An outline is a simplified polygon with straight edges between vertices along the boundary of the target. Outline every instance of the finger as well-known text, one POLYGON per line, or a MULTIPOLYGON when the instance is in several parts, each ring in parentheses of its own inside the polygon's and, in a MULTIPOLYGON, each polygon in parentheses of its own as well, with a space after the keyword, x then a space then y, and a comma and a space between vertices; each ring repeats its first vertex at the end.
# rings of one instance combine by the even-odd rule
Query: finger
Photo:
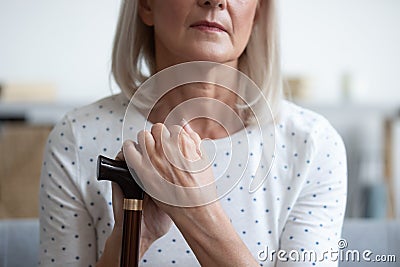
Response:
MULTIPOLYGON (((201 143, 201 139, 199 135, 193 130, 188 122, 187 121, 184 125, 183 123, 183 127, 188 135, 197 143, 199 144, 201 143)), ((185 122, 184 120, 183 122, 185 122)))
POLYGON ((168 130, 170 133, 170 138, 175 140, 176 141, 181 139, 185 137, 189 137, 186 132, 181 126, 177 125, 170 125, 172 126, 168 126, 168 130), (184 136, 185 135, 187 136, 184 136))
POLYGON ((138 169, 141 165, 142 160, 143 156, 142 155, 138 150, 135 145, 133 141, 129 140, 126 140, 123 144, 123 149, 124 157, 128 166, 134 169, 138 169))
POLYGON ((196 146, 197 153, 198 153, 201 158, 202 153, 201 152, 200 146, 202 141, 199 135, 192 129, 190 125, 187 121, 183 119, 182 122, 183 128, 186 132, 192 139, 195 142, 196 146))
POLYGON ((115 158, 116 160, 125 161, 124 154, 123 155, 123 150, 121 147, 121 150, 120 150, 115 158))
POLYGON ((139 143, 138 146, 139 148, 140 146, 140 151, 142 155, 147 155, 147 157, 152 154, 154 153, 155 147, 155 141, 152 135, 149 131, 143 130, 145 131, 140 131, 137 138, 139 143))
POLYGON ((175 146, 179 147, 180 151, 182 154, 186 159, 191 158, 192 151, 196 151, 196 144, 182 126, 176 125, 172 125, 167 128, 170 132, 171 137, 170 138, 175 146))
POLYGON ((112 196, 113 210, 115 225, 114 227, 121 227, 122 229, 123 223, 123 194, 121 189, 117 183, 112 182, 112 196))
POLYGON ((154 139, 155 143, 155 148, 160 152, 164 151, 163 150, 163 142, 166 142, 170 137, 170 133, 165 125, 161 123, 157 123, 152 126, 151 133, 154 139))
MULTIPOLYGON (((145 175, 146 171, 153 170, 157 170, 153 166, 152 161, 149 157, 148 152, 143 151, 143 154, 138 151, 138 150, 132 141, 125 141, 123 144, 123 150, 127 165, 136 172, 139 182, 143 185, 145 189, 149 188, 151 191, 154 187, 154 179, 149 179, 149 175, 145 175)), ((143 136, 145 136, 147 134, 143 132, 143 136)), ((151 136, 150 132, 146 133, 151 136)), ((145 138, 143 137, 142 140, 145 138)), ((145 144, 142 145, 145 146, 145 144)))

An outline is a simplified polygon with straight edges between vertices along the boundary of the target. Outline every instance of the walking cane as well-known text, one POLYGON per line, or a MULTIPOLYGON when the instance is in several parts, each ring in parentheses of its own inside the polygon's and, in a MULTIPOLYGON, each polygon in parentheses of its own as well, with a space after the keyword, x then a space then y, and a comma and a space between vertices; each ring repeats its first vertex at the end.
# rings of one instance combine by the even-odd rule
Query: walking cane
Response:
POLYGON ((142 214, 142 206, 144 195, 144 193, 134 180, 125 162, 110 159, 100 155, 98 156, 97 169, 97 180, 108 180, 117 183, 120 187, 124 195, 123 209, 124 209, 123 233, 120 264, 121 267, 137 267, 139 263, 140 234, 142 214))

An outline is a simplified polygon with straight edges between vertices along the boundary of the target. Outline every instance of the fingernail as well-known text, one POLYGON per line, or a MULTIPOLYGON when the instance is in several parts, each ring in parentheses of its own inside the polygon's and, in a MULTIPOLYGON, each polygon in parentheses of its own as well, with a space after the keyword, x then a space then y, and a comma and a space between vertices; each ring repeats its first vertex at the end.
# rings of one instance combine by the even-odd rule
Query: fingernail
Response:
POLYGON ((181 120, 181 126, 184 127, 188 122, 183 118, 181 120))
POLYGON ((125 140, 123 143, 123 147, 128 147, 126 148, 133 146, 134 146, 134 142, 130 140, 125 140))
POLYGON ((188 122, 183 118, 181 122, 182 125, 185 130, 193 132, 193 130, 188 122))
POLYGON ((137 151, 139 151, 142 155, 142 151, 139 144, 137 142, 133 142, 134 145, 137 151))

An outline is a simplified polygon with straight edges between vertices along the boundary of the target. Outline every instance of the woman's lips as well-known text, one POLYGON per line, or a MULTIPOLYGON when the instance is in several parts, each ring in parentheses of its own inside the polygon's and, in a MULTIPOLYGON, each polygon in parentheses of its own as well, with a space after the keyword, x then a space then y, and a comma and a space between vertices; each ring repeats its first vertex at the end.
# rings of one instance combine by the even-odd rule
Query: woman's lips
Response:
POLYGON ((204 21, 200 21, 191 25, 190 27, 193 28, 203 31, 222 32, 226 32, 226 29, 220 24, 213 22, 204 21))

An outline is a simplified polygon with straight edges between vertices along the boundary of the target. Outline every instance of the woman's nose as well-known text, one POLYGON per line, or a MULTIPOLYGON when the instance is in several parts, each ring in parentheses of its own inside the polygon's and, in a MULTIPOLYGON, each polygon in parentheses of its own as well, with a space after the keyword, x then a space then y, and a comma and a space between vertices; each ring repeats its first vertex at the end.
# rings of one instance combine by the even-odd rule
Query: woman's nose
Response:
POLYGON ((225 9, 226 7, 226 0, 198 0, 199 5, 205 7, 216 8, 225 9))

